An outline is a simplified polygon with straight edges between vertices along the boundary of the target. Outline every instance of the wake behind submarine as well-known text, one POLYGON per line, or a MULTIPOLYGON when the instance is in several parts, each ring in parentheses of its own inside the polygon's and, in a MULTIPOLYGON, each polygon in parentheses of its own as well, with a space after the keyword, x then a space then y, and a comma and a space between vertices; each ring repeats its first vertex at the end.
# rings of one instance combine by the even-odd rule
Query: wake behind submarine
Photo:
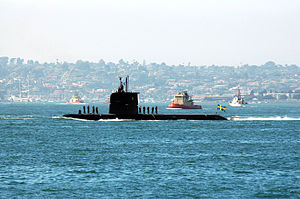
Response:
POLYGON ((99 120, 118 119, 141 120, 227 120, 226 118, 216 114, 157 114, 157 106, 154 113, 154 107, 151 114, 148 106, 147 110, 147 114, 145 111, 145 107, 143 107, 143 114, 140 107, 138 107, 138 92, 128 92, 129 77, 127 75, 125 82, 126 83, 122 82, 122 78, 120 76, 120 85, 117 91, 110 95, 109 114, 98 114, 98 109, 96 106, 96 113, 95 111, 95 107, 93 106, 91 114, 89 110, 89 106, 87 106, 87 113, 84 105, 83 113, 79 110, 78 114, 68 114, 62 116, 64 117, 77 119, 90 120, 99 120), (124 88, 124 83, 125 85, 125 91, 124 88))

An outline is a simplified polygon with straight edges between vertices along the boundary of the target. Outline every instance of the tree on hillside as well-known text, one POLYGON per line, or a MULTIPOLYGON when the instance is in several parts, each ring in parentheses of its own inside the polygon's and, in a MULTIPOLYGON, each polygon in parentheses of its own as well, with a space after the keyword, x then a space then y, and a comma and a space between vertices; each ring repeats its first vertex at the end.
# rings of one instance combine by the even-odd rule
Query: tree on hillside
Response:
POLYGON ((24 59, 22 59, 18 57, 16 61, 17 65, 23 65, 24 59))

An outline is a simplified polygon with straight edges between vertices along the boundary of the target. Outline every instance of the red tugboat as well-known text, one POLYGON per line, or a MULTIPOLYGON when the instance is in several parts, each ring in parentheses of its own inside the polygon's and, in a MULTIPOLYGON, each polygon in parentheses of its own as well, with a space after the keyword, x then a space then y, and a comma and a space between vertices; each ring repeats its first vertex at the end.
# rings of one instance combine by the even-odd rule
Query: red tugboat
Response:
POLYGON ((188 96, 187 91, 185 91, 177 93, 173 99, 171 104, 169 104, 168 108, 181 109, 202 109, 202 106, 200 105, 194 105, 193 101, 189 95, 188 96))

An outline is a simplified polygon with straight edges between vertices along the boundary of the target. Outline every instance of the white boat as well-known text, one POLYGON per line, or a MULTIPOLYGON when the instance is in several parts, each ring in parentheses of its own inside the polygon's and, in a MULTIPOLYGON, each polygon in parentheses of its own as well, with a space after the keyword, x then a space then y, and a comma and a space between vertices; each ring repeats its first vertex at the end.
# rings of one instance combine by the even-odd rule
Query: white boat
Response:
POLYGON ((238 101, 240 101, 238 97, 234 97, 232 101, 228 103, 230 104, 228 105, 235 107, 239 107, 243 105, 238 101))
POLYGON ((239 107, 243 105, 243 104, 247 104, 241 96, 240 94, 240 90, 238 87, 237 91, 237 95, 233 98, 231 102, 229 102, 229 105, 235 107, 239 107))

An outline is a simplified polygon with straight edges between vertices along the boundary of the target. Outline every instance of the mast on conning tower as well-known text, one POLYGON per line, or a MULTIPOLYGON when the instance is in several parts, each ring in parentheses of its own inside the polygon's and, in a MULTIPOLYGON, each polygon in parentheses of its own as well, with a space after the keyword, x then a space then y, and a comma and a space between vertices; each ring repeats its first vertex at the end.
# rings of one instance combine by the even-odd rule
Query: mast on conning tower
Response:
POLYGON ((125 82, 125 92, 128 92, 129 82, 129 76, 127 76, 125 82))
POLYGON ((125 84, 123 81, 122 83, 122 77, 119 77, 120 83, 120 85, 118 89, 118 92, 124 92, 124 84, 125 86, 125 92, 128 92, 129 84, 129 76, 127 76, 125 80, 125 84))

